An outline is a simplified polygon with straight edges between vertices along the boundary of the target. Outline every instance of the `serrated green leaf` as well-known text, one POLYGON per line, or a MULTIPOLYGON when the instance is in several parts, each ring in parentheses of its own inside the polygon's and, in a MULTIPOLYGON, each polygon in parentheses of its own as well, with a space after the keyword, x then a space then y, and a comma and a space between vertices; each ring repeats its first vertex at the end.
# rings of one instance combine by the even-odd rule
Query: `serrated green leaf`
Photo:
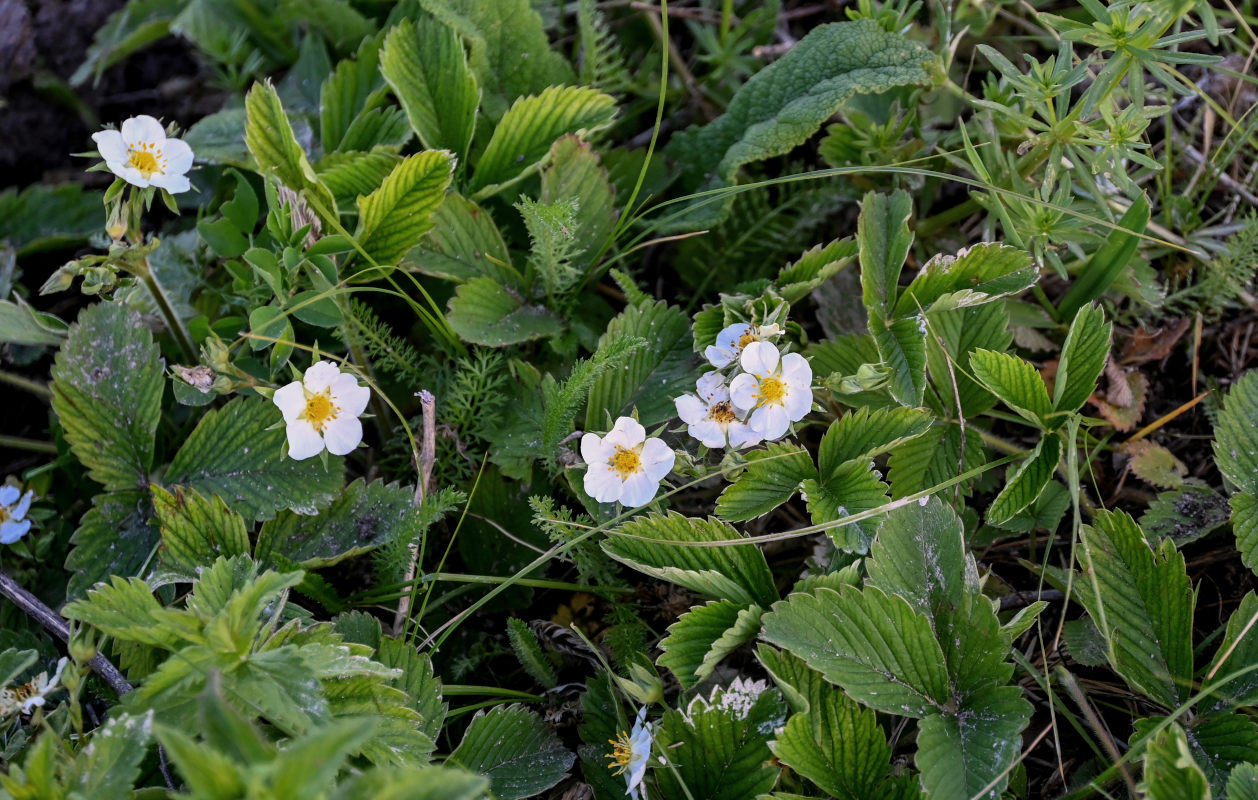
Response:
POLYGON ((1229 777, 1226 794, 1229 800, 1258 800, 1258 764, 1246 763, 1237 765, 1232 771, 1229 777))
POLYGON ((1172 722, 1148 743, 1144 760, 1144 776, 1139 788, 1149 800, 1209 800, 1211 794, 1209 785, 1203 772, 1194 759, 1183 728, 1177 723, 1172 722))
POLYGON ((421 653, 412 645, 398 638, 384 637, 381 641, 376 657, 384 665, 401 670, 401 674, 392 680, 392 685, 406 692, 410 697, 414 708, 422 719, 418 729, 434 741, 439 737, 448 708, 442 697, 443 686, 441 680, 435 675, 430 657, 426 653, 421 653))
MULTIPOLYGON (((702 128, 691 128, 675 135, 669 151, 686 169, 691 188, 713 189, 734 184, 737 172, 743 165, 786 153, 808 140, 854 95, 885 92, 896 87, 930 84, 937 59, 924 46, 888 32, 874 19, 817 25, 779 60, 756 73, 737 91, 725 114, 702 128)), ((686 221, 687 228, 712 223, 723 217, 728 207, 728 201, 686 221)))
MULTIPOLYGON (((887 485, 881 481, 881 476, 868 459, 856 459, 844 463, 815 479, 804 480, 801 489, 807 496, 807 504, 814 524, 821 524, 838 520, 850 515, 876 508, 887 502, 887 485)), ((848 552, 866 552, 879 520, 874 518, 825 530, 838 548, 848 552)))
POLYGON ((56 186, 41 184, 31 185, 20 192, 15 188, 9 188, 0 193, 0 241, 6 241, 16 249, 19 258, 43 251, 73 247, 102 228, 102 192, 86 191, 78 183, 63 183, 56 186))
POLYGON ((1228 619, 1224 635, 1206 674, 1214 677, 1204 682, 1209 685, 1237 674, 1218 689, 1217 699, 1207 707, 1216 710, 1230 708, 1234 706, 1251 706, 1258 702, 1258 670, 1249 669, 1258 663, 1258 636, 1252 635, 1253 626, 1258 620, 1258 597, 1251 591, 1246 594, 1228 619))
POLYGON ((924 409, 899 407, 877 409, 861 408, 846 414, 829 427, 820 444, 818 455, 818 470, 823 476, 833 473, 844 462, 855 459, 871 459, 925 433, 932 423, 933 416, 924 409))
POLYGON ((1081 592, 1080 599, 1109 643, 1111 665, 1133 688, 1167 708, 1175 708, 1191 694, 1193 669, 1192 642, 1193 593, 1185 570, 1184 559, 1171 542, 1163 542, 1156 552, 1149 547, 1135 521, 1123 512, 1098 511, 1092 525, 1082 528, 1084 582, 1095 581, 1100 593, 1081 592))
POLYGON ((378 768, 363 772, 342 782, 335 793, 329 796, 334 800, 478 800, 487 796, 489 781, 482 776, 446 766, 428 766, 424 767, 406 767, 378 768))
POLYGON ((782 723, 786 707, 777 691, 765 688, 763 682, 737 679, 728 687, 714 689, 709 697, 697 696, 683 710, 670 710, 660 721, 656 741, 659 752, 667 753, 676 770, 666 769, 654 771, 662 797, 686 797, 682 782, 693 800, 751 800, 770 789, 777 780, 780 767, 772 763, 767 741, 773 729, 782 723))
POLYGON ((1245 712, 1208 714, 1195 717, 1186 730, 1190 751, 1201 768, 1214 793, 1222 797, 1230 774, 1239 764, 1258 762, 1258 724, 1245 712))
MULTIPOLYGON (((984 463, 982 441, 975 431, 963 432, 959 425, 937 425, 920 437, 908 441, 894 448, 888 460, 892 499, 899 499, 938 485, 984 463)), ((972 480, 960 484, 963 496, 968 496, 973 484, 972 480)))
POLYGON ((898 508, 885 517, 879 527, 866 564, 869 584, 904 598, 918 612, 933 620, 943 617, 961 605, 964 594, 978 591, 977 585, 967 586, 964 527, 957 514, 937 497, 930 497, 925 505, 913 504, 898 508))
POLYGON ((518 705, 496 707, 487 713, 480 711, 473 718, 459 745, 446 761, 489 777, 493 796, 502 800, 517 800, 537 794, 553 786, 563 779, 575 760, 575 755, 564 747, 551 729, 534 713, 518 705))
POLYGON ((943 311, 986 303, 1006 296, 1018 294, 1036 283, 1038 272, 1027 252, 1004 244, 985 242, 973 246, 955 256, 937 256, 926 263, 910 285, 900 293, 894 314, 902 316, 922 311, 943 311))
POLYGON ((682 311, 661 301, 629 306, 609 323, 599 342, 600 347, 609 338, 621 336, 639 337, 647 340, 648 346, 635 352, 620 369, 604 372, 591 387, 584 426, 586 430, 606 430, 608 414, 613 420, 636 407, 640 423, 649 427, 674 418, 676 414, 673 398, 693 389, 699 372, 695 364, 689 320, 682 311))
POLYGON ((247 554, 249 550, 249 538, 244 521, 240 515, 229 509, 220 497, 205 498, 196 491, 177 486, 172 493, 154 484, 152 491, 154 510, 160 526, 162 541, 161 557, 170 566, 181 573, 190 576, 213 563, 219 557, 247 554))
POLYGON ((748 461, 746 468, 722 493, 718 499, 716 509, 718 515, 729 521, 746 521, 770 512, 793 497, 803 481, 816 475, 816 470, 807 451, 797 445, 784 443, 769 443, 764 450, 753 450, 745 454, 748 461))
POLYGON ((1057 434, 1047 433, 1040 441, 1029 457, 1008 473, 1005 486, 987 509, 986 519, 989 524, 998 525, 1005 523, 1020 511, 1034 503, 1051 479, 1057 467, 1062 451, 1061 439, 1057 434))
POLYGON ((476 199, 489 195, 529 173, 546 156, 557 139, 567 134, 585 135, 609 126, 615 117, 615 100, 609 95, 587 87, 560 86, 547 88, 539 94, 517 100, 503 117, 493 133, 477 164, 470 187, 476 199))
POLYGON ((331 504, 316 515, 301 515, 286 511, 264 523, 258 535, 254 558, 262 565, 274 563, 276 555, 307 570, 321 569, 367 552, 397 538, 410 540, 417 532, 418 521, 413 489, 380 481, 366 482, 359 478, 345 487, 331 504))
POLYGON ((402 159, 387 148, 378 148, 369 152, 336 152, 325 155, 315 167, 319 177, 333 194, 339 206, 353 207, 358 197, 368 195, 375 191, 402 159))
POLYGON ((14 295, 16 302, 0 299, 0 343, 37 346, 47 345, 52 346, 60 345, 65 341, 67 328, 64 322, 53 315, 37 311, 18 296, 14 295))
POLYGON ((456 192, 450 192, 432 215, 433 228, 417 247, 410 251, 403 262, 405 266, 435 277, 461 282, 477 277, 489 277, 499 284, 518 291, 523 289, 523 277, 512 267, 510 253, 497 226, 488 212, 456 192))
POLYGON ((797 303, 819 286, 849 264, 858 251, 858 246, 855 240, 849 237, 832 241, 825 245, 817 245, 806 252, 794 262, 785 266, 779 273, 775 280, 778 292, 788 303, 797 303))
POLYGON ((154 454, 154 436, 160 417, 160 405, 164 384, 159 351, 150 332, 133 312, 115 303, 99 303, 84 310, 70 330, 52 368, 52 406, 64 428, 66 440, 92 479, 112 490, 133 489, 146 485, 154 454))
POLYGON ((1227 523, 1231 513, 1227 500, 1211 488, 1193 483, 1187 483, 1173 491, 1161 492, 1140 517, 1139 524, 1150 540, 1156 542, 1162 539, 1171 539, 1179 546, 1195 541, 1227 523))
POLYGON ((453 157, 447 151, 427 151, 407 158, 397 165, 374 193, 358 199, 359 221, 356 237, 363 249, 379 264, 395 264, 431 230, 433 213, 442 202, 453 175, 453 157))
POLYGON ((927 366, 936 391, 948 415, 955 417, 958 395, 961 403, 961 416, 971 420, 993 407, 998 399, 973 377, 972 354, 979 348, 1001 352, 1007 351, 1013 339, 1005 302, 945 311, 933 311, 928 315, 927 366))
POLYGON ((652 514, 638 517, 624 524, 602 543, 603 550, 614 559, 651 576, 674 583, 709 598, 765 607, 778 598, 767 562, 762 552, 754 544, 738 544, 743 537, 730 526, 714 518, 689 518, 671 511, 668 515, 652 514), (727 543, 714 546, 691 546, 667 543, 671 541, 684 542, 727 543))
MULTIPOLYGON (((1251 370, 1240 377, 1232 387, 1217 418, 1215 427, 1214 456, 1220 471, 1231 486, 1252 495, 1258 493, 1258 426, 1253 425, 1258 416, 1258 371, 1251 370)), ((1250 551, 1242 549, 1243 554, 1250 551)))
POLYGON ((89 744, 79 751, 65 778, 64 787, 84 798, 101 797, 124 797, 131 791, 138 776, 140 765, 147 753, 152 731, 152 714, 137 716, 124 714, 112 717, 92 733, 89 744))
POLYGON ((668 628, 668 635, 659 643, 663 653, 658 659, 659 664, 668 668, 676 675, 683 688, 690 689, 710 676, 719 662, 737 647, 755 638, 759 631, 759 621, 763 611, 757 606, 746 607, 729 601, 715 601, 693 607, 668 628))
POLYGON ((543 306, 526 304, 525 300, 513 291, 500 285, 492 277, 475 277, 458 286, 448 305, 447 318, 451 328, 465 341, 489 346, 500 347, 540 338, 553 336, 563 331, 563 321, 543 306))
MULTIPOLYGON (((905 191, 897 191, 889 196, 872 192, 867 193, 862 201, 857 230, 863 299, 870 320, 884 323, 892 317, 896 304, 898 280, 915 236, 907 224, 912 211, 912 200, 905 191)), ((909 311, 910 315, 916 313, 914 309, 909 311)))
POLYGON ((67 604, 62 611, 64 617, 92 625, 108 635, 121 639, 172 650, 182 643, 202 641, 200 620, 187 612, 163 608, 153 596, 147 584, 138 578, 126 579, 115 575, 108 583, 101 583, 87 593, 87 598, 67 604))
POLYGON ((169 35, 171 22, 185 4, 180 0, 130 0, 120 9, 114 12, 96 32, 92 44, 87 50, 83 61, 68 80, 72 86, 79 87, 91 80, 97 84, 105 70, 136 52, 169 35))
POLYGON ((128 577, 139 573, 160 539, 157 527, 152 522, 152 510, 149 493, 138 490, 100 494, 93 498, 93 506, 83 517, 71 540, 74 547, 66 558, 65 568, 74 572, 68 583, 67 597, 79 597, 94 584, 113 575, 128 577))
POLYGON ((220 409, 208 411, 172 460, 165 477, 166 483, 186 485, 203 494, 217 494, 247 520, 269 520, 278 510, 286 508, 301 514, 312 515, 334 498, 341 488, 344 463, 341 457, 330 457, 326 469, 317 458, 298 462, 280 454, 286 438, 283 428, 271 427, 281 418, 278 409, 262 398, 237 398, 220 409))
POLYGON ((243 168, 253 168, 245 140, 246 112, 242 107, 225 109, 202 118, 184 133, 183 140, 193 149, 198 163, 228 165, 243 168))
POLYGON ((339 62, 320 87, 319 111, 320 141, 325 153, 356 149, 342 146, 354 122, 364 112, 377 108, 386 101, 384 83, 379 66, 381 38, 374 37, 363 42, 353 57, 339 62))
POLYGON ((1008 779, 1008 772, 1021 750, 1021 733, 1028 723, 1032 709, 1017 686, 1001 686, 987 689, 973 696, 955 713, 931 715, 920 722, 915 760, 926 795, 933 800, 972 800, 976 798, 999 799, 1008 779))
POLYGON ((475 79, 468 66, 462 43, 454 30, 433 17, 423 17, 416 23, 405 22, 393 28, 385 39, 380 56, 381 72, 404 108, 412 128, 425 148, 450 150, 460 160, 466 158, 473 134, 479 94, 475 79))
POLYGON ((576 223, 571 231, 570 260, 573 267, 582 270, 589 265, 607 241, 615 226, 614 190, 596 152, 589 143, 574 135, 564 135, 554 143, 547 158, 549 164, 542 170, 540 203, 550 204, 576 201, 576 223))
POLYGON ((927 617, 914 611, 905 599, 871 587, 861 591, 847 586, 838 591, 823 587, 810 594, 795 594, 773 606, 772 612, 764 616, 762 638, 793 653, 860 702, 887 713, 920 718, 935 713, 950 697, 945 659, 927 617))
POLYGON ((306 735, 288 741, 271 766, 271 785, 276 795, 282 797, 295 797, 315 796, 334 780, 351 755, 375 733, 376 721, 368 718, 352 718, 332 721, 314 729, 306 735))
POLYGON ((903 406, 917 407, 922 405, 926 380, 926 338, 925 321, 920 315, 892 320, 887 325, 871 316, 869 326, 883 364, 890 370, 888 388, 893 398, 903 406))
POLYGON ((37 661, 39 655, 36 650, 18 650, 14 648, 6 648, 0 655, 0 685, 9 686, 14 684, 19 676, 37 661))
POLYGON ((469 45, 469 63, 482 90, 481 108, 491 121, 497 123, 514 100, 524 95, 539 93, 548 87, 574 83, 575 76, 563 53, 552 48, 541 18, 529 0, 498 0, 490 4, 479 0, 420 0, 420 6, 459 33, 469 45))
POLYGON ((1243 490, 1232 495, 1229 501, 1237 548, 1241 554, 1243 563, 1252 570, 1258 570, 1258 496, 1243 490))
POLYGON ((977 348, 970 356, 970 367, 975 378, 993 394, 1014 411, 1037 427, 1045 428, 1047 419, 1053 410, 1044 381, 1033 365, 1012 354, 977 348))
POLYGON ((245 98, 246 117, 245 126, 245 140, 260 173, 272 175, 291 190, 302 194, 321 217, 334 216, 337 208, 332 194, 320 181, 294 134, 277 93, 269 81, 255 84, 245 98))
POLYGON ((1105 318, 1104 310, 1094 305, 1087 305, 1075 317, 1063 346, 1055 383, 1053 408, 1055 412, 1074 412, 1081 408, 1096 389, 1097 381, 1108 358, 1112 326, 1105 318))

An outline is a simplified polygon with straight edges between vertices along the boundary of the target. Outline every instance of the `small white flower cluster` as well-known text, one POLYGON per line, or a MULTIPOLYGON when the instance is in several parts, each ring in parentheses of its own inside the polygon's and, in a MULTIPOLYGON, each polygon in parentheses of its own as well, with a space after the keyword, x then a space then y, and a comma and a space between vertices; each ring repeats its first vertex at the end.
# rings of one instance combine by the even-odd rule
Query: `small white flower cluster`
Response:
POLYGON ((806 359, 796 352, 783 355, 771 340, 783 333, 778 325, 755 326, 739 322, 720 331, 715 345, 707 347, 704 355, 716 369, 698 379, 695 394, 686 394, 675 399, 678 416, 687 424, 690 435, 709 448, 728 447, 736 449, 781 438, 788 430, 791 423, 803 419, 812 407, 812 370, 806 359), (727 387, 723 371, 731 366, 734 374, 727 387))

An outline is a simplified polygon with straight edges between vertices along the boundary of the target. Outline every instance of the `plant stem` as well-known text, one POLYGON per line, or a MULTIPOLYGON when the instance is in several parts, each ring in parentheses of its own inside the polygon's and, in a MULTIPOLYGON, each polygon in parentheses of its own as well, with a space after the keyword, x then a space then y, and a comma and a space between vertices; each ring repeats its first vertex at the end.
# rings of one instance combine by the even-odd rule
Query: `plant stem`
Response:
POLYGON ((0 434, 0 448, 7 448, 52 454, 56 455, 58 451, 54 443, 44 441, 0 434))
MULTIPOLYGON (((64 642, 69 641, 69 627, 61 616, 23 588, 9 576, 0 571, 0 594, 9 600, 64 642)), ((103 654, 99 653, 87 663, 103 679, 121 696, 133 690, 132 686, 117 668, 103 654)))
POLYGON ((156 275, 145 258, 143 262, 143 269, 137 271, 137 275, 148 288, 165 320, 168 328, 174 336, 189 363, 197 361, 197 350, 186 327, 175 311, 168 298, 156 275))
POLYGON ((0 382, 9 384, 15 387, 36 395, 46 400, 51 399, 52 393, 49 387, 45 384, 11 373, 4 371, 0 371, 0 382))

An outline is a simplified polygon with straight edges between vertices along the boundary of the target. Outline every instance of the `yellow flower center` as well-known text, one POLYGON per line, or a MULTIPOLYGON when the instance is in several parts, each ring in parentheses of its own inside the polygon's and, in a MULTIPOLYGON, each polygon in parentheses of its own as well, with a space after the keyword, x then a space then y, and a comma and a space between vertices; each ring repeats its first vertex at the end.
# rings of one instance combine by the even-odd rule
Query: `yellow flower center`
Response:
POLYGON ((307 393, 306 406, 299 418, 309 421, 318 433, 322 433, 328 422, 337 418, 337 414, 340 410, 332 401, 330 387, 320 392, 312 394, 307 393))
POLYGON ((616 450, 610 461, 611 468, 623 480, 640 471, 641 467, 641 459, 636 449, 630 450, 617 445, 616 450))
POLYGON ((727 424, 734 421, 736 417, 731 405, 728 401, 722 401, 713 405, 709 410, 709 419, 722 424, 727 424))
POLYGON ((617 740, 608 740, 613 746, 613 752, 605 756, 614 762, 608 765, 609 769, 617 770, 613 773, 617 776, 623 775, 627 770, 634 757, 633 745, 630 736, 627 732, 619 732, 617 740))
POLYGON ((2 524, 10 519, 11 515, 10 508, 6 506, 0 506, 0 524, 2 524))
POLYGON ((766 404, 774 403, 778 404, 782 404, 787 392, 787 386, 779 377, 771 376, 760 380, 758 397, 766 404))
POLYGON ((164 172, 159 165, 157 155, 152 150, 153 146, 148 143, 141 143, 137 146, 128 147, 128 164, 140 172, 146 180, 154 174, 164 172))
POLYGON ((740 352, 749 344, 757 340, 753 329, 750 329, 740 337, 737 343, 738 348, 740 352))

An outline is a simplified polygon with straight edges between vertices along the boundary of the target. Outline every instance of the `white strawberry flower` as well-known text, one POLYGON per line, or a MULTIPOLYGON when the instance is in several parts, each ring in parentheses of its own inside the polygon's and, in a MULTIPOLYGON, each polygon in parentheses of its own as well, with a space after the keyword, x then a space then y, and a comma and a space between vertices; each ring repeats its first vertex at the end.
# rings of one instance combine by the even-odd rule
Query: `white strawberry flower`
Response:
POLYGON ((688 393, 674 399, 678 415, 688 426, 688 433, 708 448, 729 447, 736 449, 758 443, 762 438, 745 423, 746 412, 735 408, 730 399, 730 392, 721 373, 710 372, 700 377, 696 385, 697 395, 688 393))
POLYGON ((630 732, 620 732, 616 740, 609 740, 614 749, 612 753, 605 756, 614 762, 608 765, 618 777, 622 775, 626 778, 626 795, 631 798, 645 800, 646 794, 643 784, 648 760, 652 747, 652 738, 651 725, 645 721, 646 707, 639 709, 633 728, 630 732))
POLYGON ((745 323, 738 323, 725 327, 718 335, 715 344, 705 348, 704 355, 714 367, 721 369, 737 361, 748 344, 758 341, 768 341, 782 333, 781 328, 775 324, 756 326, 745 323))
POLYGON ((40 673, 29 682, 14 688, 0 689, 0 717, 9 716, 19 711, 26 716, 32 714, 36 708, 44 706, 48 695, 58 688, 60 679, 69 659, 63 656, 58 662, 56 670, 50 680, 46 671, 40 673))
POLYGON ((154 117, 141 115, 123 121, 120 130, 104 130, 91 135, 111 172, 140 188, 152 186, 164 189, 172 194, 189 190, 190 184, 186 174, 193 164, 193 152, 187 143, 179 139, 167 138, 164 128, 154 117))
POLYGON ((584 487, 587 493, 599 503, 618 502, 629 508, 647 504, 657 494, 661 480, 672 470, 676 455, 660 438, 647 438, 645 428, 633 418, 621 416, 604 438, 592 433, 586 433, 581 440, 581 453, 588 466, 584 479, 584 487))
POLYGON ((748 424, 752 431, 769 441, 778 439, 786 433, 791 422, 799 421, 810 412, 813 400, 811 367, 802 355, 795 353, 780 356, 778 349, 768 342, 751 342, 743 350, 739 362, 744 372, 733 379, 730 389, 733 405, 741 411, 750 411, 748 424))
POLYGON ((31 521, 25 517, 34 498, 33 490, 29 490, 23 495, 17 487, 10 485, 2 485, 0 489, 0 544, 10 544, 18 540, 27 533, 31 526, 31 521))
POLYGON ((325 448, 335 455, 344 455, 352 451, 361 441, 364 432, 359 417, 368 405, 370 390, 359 385, 355 374, 341 371, 337 365, 328 361, 319 361, 311 366, 300 381, 295 381, 274 392, 272 400, 281 411, 286 424, 289 455, 296 460, 303 460, 316 455, 325 448))

